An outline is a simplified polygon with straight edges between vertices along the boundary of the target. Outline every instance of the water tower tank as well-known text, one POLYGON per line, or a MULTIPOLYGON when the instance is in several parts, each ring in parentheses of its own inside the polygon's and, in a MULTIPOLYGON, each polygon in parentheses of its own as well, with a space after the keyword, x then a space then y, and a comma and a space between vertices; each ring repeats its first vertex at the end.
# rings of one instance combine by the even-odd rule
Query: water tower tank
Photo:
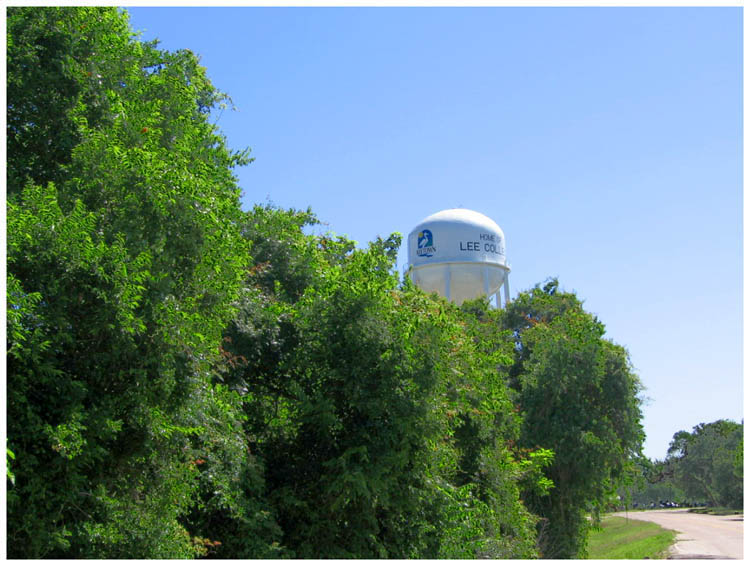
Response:
POLYGON ((499 289, 504 287, 506 305, 509 299, 508 276, 510 269, 506 261, 505 238, 502 230, 493 220, 478 212, 466 209, 456 208, 441 211, 427 217, 410 232, 408 239, 409 272, 412 279, 419 288, 427 292, 434 292, 459 305, 466 300, 496 294, 496 306, 500 307, 499 289))

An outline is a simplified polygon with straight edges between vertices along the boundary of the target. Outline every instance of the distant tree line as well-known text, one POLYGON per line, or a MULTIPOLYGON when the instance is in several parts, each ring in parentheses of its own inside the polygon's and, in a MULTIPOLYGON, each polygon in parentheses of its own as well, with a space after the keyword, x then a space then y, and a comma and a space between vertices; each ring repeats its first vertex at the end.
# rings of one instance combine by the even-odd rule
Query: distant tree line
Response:
POLYGON ((584 556, 589 525, 624 480, 631 476, 642 445, 640 386, 623 348, 604 338, 605 326, 553 279, 522 294, 502 311, 493 309, 482 299, 457 307, 398 278, 395 261, 401 237, 379 238, 361 250, 343 236, 310 234, 314 213, 260 205, 243 212, 234 168, 250 163, 249 151, 233 152, 209 118, 212 109, 231 102, 212 85, 191 51, 166 52, 133 36, 126 13, 110 7, 8 8, 7 29, 7 555, 12 558, 516 558, 584 556))
POLYGON ((661 460, 644 460, 640 467, 641 473, 639 480, 631 486, 627 494, 631 505, 643 508, 658 507, 670 502, 680 505, 743 509, 743 423, 722 419, 711 423, 696 425, 691 432, 681 431, 674 434, 665 458, 661 460))

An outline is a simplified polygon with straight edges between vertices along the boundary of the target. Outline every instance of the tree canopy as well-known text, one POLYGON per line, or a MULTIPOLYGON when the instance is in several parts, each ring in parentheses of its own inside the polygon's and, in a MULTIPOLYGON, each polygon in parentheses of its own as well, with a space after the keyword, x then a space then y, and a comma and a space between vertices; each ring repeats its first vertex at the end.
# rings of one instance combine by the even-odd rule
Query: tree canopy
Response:
POLYGON ((675 433, 667 454, 668 465, 672 468, 674 480, 680 487, 687 498, 703 500, 714 506, 743 508, 742 451, 743 425, 723 419, 708 424, 702 423, 694 427, 692 432, 680 431, 675 433))
POLYGON ((652 461, 644 458, 639 463, 636 483, 625 492, 635 507, 653 507, 671 503, 683 506, 704 506, 737 509, 743 509, 743 424, 724 419, 708 423, 700 423, 690 432, 682 430, 675 433, 664 458, 652 461))

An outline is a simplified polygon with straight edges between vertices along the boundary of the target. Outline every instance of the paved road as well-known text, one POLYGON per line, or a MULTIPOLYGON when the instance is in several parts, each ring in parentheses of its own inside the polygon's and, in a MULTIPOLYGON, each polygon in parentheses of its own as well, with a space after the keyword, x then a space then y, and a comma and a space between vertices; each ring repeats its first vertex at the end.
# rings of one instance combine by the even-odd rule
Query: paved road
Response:
MULTIPOLYGON (((687 558, 700 559, 708 558, 723 559, 743 559, 743 515, 715 516, 691 513, 683 509, 643 511, 628 513, 628 517, 632 519, 653 522, 667 529, 678 531, 675 544, 670 550, 670 558, 676 558, 683 559, 687 558)), ((625 516, 624 512, 616 515, 625 516)))

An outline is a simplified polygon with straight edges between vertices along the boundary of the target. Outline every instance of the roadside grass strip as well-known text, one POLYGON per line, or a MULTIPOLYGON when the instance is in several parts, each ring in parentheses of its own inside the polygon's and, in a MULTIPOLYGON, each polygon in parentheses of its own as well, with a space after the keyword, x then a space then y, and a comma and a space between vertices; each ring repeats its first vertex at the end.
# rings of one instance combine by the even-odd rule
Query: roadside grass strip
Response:
POLYGON ((667 557, 669 547, 674 543, 676 532, 664 529, 654 523, 614 516, 604 517, 601 523, 601 529, 590 532, 588 547, 588 559, 658 559, 667 557))
POLYGON ((742 514, 745 512, 742 510, 719 507, 714 508, 704 508, 690 509, 689 512, 694 513, 701 514, 705 514, 717 516, 736 515, 742 514))

